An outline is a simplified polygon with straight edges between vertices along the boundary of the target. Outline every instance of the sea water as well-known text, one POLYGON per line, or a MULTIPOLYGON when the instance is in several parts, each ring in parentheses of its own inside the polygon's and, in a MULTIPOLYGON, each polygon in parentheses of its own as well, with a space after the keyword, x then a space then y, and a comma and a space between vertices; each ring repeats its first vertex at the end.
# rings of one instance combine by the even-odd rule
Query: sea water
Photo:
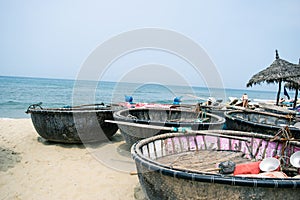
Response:
POLYGON ((28 118, 31 116, 25 113, 25 112, 30 105, 42 102, 42 107, 48 108, 79 105, 83 104, 104 103, 113 103, 124 102, 125 95, 133 96, 134 102, 161 103, 172 103, 175 97, 180 97, 183 104, 195 104, 200 101, 203 101, 212 96, 217 99, 221 99, 226 103, 229 97, 241 97, 243 93, 247 93, 250 99, 266 99, 275 100, 277 91, 268 91, 248 90, 216 88, 181 86, 169 86, 152 83, 145 84, 139 83, 125 83, 89 81, 81 81, 62 79, 33 78, 23 77, 16 77, 0 76, 0 118, 28 118))

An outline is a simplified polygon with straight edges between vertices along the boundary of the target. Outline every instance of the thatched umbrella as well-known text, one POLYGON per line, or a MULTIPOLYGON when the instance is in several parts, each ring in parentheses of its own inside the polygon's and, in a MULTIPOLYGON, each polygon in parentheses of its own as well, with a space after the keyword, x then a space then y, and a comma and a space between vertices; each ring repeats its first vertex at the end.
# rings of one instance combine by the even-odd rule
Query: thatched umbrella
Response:
POLYGON ((279 99, 280 98, 281 86, 282 81, 287 81, 288 78, 299 77, 300 77, 300 73, 299 66, 296 64, 291 63, 285 60, 279 58, 278 52, 276 49, 276 58, 270 66, 254 75, 247 83, 247 87, 251 87, 253 85, 259 84, 263 82, 272 83, 278 83, 279 87, 277 95, 276 105, 278 105, 279 99))

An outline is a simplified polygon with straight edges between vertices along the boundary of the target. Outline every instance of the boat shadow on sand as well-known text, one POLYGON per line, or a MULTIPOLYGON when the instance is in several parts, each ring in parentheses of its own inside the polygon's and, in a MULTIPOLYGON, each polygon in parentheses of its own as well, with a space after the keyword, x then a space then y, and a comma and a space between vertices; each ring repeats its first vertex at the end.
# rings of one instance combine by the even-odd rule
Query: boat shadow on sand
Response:
POLYGON ((64 148, 76 148, 83 149, 87 148, 96 149, 103 147, 109 144, 113 144, 117 145, 119 149, 126 151, 128 151, 128 154, 130 154, 130 150, 131 146, 125 143, 123 138, 122 135, 117 133, 109 139, 108 138, 103 140, 103 141, 90 142, 86 143, 64 143, 52 141, 47 140, 40 136, 37 137, 37 142, 41 143, 44 145, 51 145, 58 146, 64 148))

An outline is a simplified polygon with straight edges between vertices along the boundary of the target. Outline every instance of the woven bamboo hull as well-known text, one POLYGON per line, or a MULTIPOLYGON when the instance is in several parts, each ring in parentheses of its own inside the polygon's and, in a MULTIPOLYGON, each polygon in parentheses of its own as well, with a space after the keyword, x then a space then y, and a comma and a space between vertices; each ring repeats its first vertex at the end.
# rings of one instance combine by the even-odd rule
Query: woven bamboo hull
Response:
POLYGON ((182 199, 227 199, 233 200, 250 199, 264 200, 271 199, 269 200, 280 199, 288 199, 293 200, 299 196, 300 189, 282 188, 274 188, 256 187, 238 186, 222 184, 213 183, 213 180, 209 181, 199 181, 187 180, 183 178, 177 178, 172 176, 164 175, 159 172, 151 171, 142 165, 137 164, 137 166, 139 181, 148 199, 154 200, 175 199, 173 200, 182 199))
POLYGON ((166 131, 157 129, 147 129, 143 128, 135 127, 128 125, 118 125, 120 130, 121 134, 128 145, 131 146, 136 142, 139 140, 150 137, 156 135, 162 134, 170 131, 166 131))
POLYGON ((66 143, 80 143, 91 142, 104 141, 111 138, 115 134, 118 129, 117 125, 104 122, 104 120, 109 119, 113 119, 113 110, 78 110, 74 111, 70 110, 58 109, 53 110, 49 109, 31 109, 29 110, 33 124, 38 134, 45 139, 50 141, 66 143))
MULTIPOLYGON (((251 153, 256 160, 283 154, 288 157, 293 153, 300 150, 300 142, 291 142, 289 147, 282 152, 283 145, 279 142, 270 142, 271 136, 259 134, 231 131, 215 131, 201 131, 206 134, 186 134, 182 135, 175 133, 156 136, 142 140, 132 146, 131 152, 135 161, 141 186, 148 199, 230 199, 294 199, 299 196, 300 188, 300 178, 288 178, 284 179, 278 178, 250 178, 238 176, 216 174, 204 172, 199 172, 192 169, 181 169, 167 165, 159 161, 160 158, 172 155, 172 156, 181 155, 186 152, 199 151, 203 149, 208 149, 210 139, 213 139, 211 149, 218 150, 239 150, 247 154, 251 153), (207 136, 206 133, 217 133, 246 138, 252 142, 248 149, 241 140, 237 139, 225 139, 220 136, 207 136)), ((213 155, 206 159, 212 159, 213 155)), ((288 161, 285 166, 289 166, 288 161)))
MULTIPOLYGON (((230 111, 225 113, 226 125, 226 129, 250 132, 257 132, 270 135, 275 135, 282 126, 280 125, 293 125, 294 123, 295 122, 290 122, 289 119, 282 117, 277 117, 274 115, 269 115, 266 113, 253 112, 247 111, 248 112, 238 111, 230 111), (273 121, 269 123, 264 120, 271 121, 273 121), (239 115, 239 117, 236 116, 239 115)), ((299 139, 300 137, 300 129, 295 128, 293 127, 289 127, 290 130, 294 137, 299 139)))
POLYGON ((220 109, 218 109, 210 108, 212 109, 206 108, 203 109, 206 110, 208 112, 219 116, 225 118, 225 112, 230 111, 233 109, 222 109, 224 108, 220 109))
MULTIPOLYGON (((150 109, 141 108, 137 109, 128 109, 119 111, 114 113, 114 119, 117 121, 122 121, 139 124, 143 124, 154 125, 158 127, 179 127, 186 128, 194 130, 222 129, 225 122, 225 119, 213 114, 206 113, 206 117, 210 118, 210 122, 194 122, 198 114, 193 111, 184 110, 168 109, 150 109), (128 115, 136 116, 136 119, 129 118, 128 115), (171 121, 175 119, 181 119, 178 121, 171 121)), ((149 128, 137 127, 129 125, 124 125, 118 124, 119 128, 122 135, 128 145, 132 146, 138 140, 165 133, 170 131, 163 130, 159 128, 149 128)))

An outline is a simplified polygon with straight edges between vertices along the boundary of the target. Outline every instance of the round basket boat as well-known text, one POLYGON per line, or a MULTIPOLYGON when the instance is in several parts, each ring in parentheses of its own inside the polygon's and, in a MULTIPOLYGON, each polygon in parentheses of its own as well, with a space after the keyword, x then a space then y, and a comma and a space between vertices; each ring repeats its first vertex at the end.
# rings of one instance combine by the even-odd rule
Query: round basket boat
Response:
POLYGON ((288 126, 290 131, 295 138, 300 138, 300 129, 294 126, 296 122, 294 117, 290 115, 280 115, 272 113, 266 112, 262 112, 250 110, 240 111, 242 110, 235 110, 233 111, 229 111, 225 113, 226 124, 226 128, 232 130, 244 131, 251 132, 257 132, 270 135, 275 135, 279 129, 285 126, 288 126))
POLYGON ((299 170, 291 165, 288 158, 294 153, 300 150, 300 142, 289 141, 287 147, 281 140, 277 140, 272 141, 273 137, 267 135, 244 132, 221 130, 210 130, 208 131, 200 131, 192 134, 168 133, 151 137, 140 141, 132 146, 131 152, 136 164, 140 184, 147 198, 152 200, 159 199, 294 199, 299 195, 300 189, 300 185, 299 170), (272 178, 264 177, 265 173, 255 174, 255 176, 224 174, 212 171, 211 167, 216 168, 215 164, 221 162, 230 160, 237 163, 244 162, 250 163, 274 156, 282 158, 281 163, 281 168, 283 172, 273 172, 271 173, 285 174, 285 178, 272 178))
POLYGON ((147 138, 152 136, 172 131, 197 130, 218 129, 222 129, 225 122, 225 119, 216 115, 208 113, 200 112, 195 112, 191 110, 172 109, 166 108, 134 108, 130 109, 120 110, 114 113, 114 117, 115 121, 120 122, 118 125, 121 133, 123 136, 127 144, 132 145, 137 141, 141 139, 147 138))
POLYGON ((102 104, 96 104, 81 106, 65 108, 42 108, 39 104, 35 104, 30 106, 26 112, 31 114, 31 118, 34 126, 38 134, 43 138, 49 141, 59 142, 66 143, 84 143, 93 142, 104 141, 111 138, 115 133, 118 129, 117 125, 105 122, 105 120, 113 120, 113 111, 110 106, 105 106, 102 104))

